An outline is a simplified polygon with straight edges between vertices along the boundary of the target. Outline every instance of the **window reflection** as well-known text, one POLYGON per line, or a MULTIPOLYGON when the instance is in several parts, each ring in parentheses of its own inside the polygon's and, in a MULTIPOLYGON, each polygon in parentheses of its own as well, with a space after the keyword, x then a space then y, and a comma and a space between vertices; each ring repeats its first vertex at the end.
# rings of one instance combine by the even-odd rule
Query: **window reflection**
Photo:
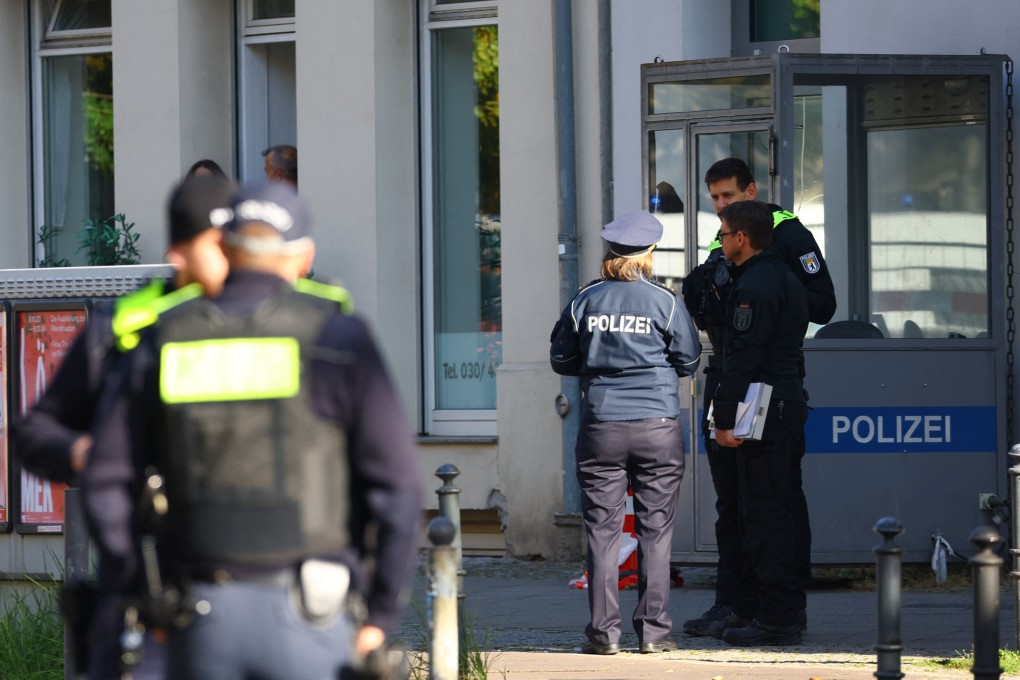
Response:
POLYGON ((112 58, 108 52, 84 55, 54 56, 43 59, 44 100, 43 105, 43 133, 45 213, 41 236, 46 254, 40 265, 85 264, 85 255, 78 253, 78 231, 83 229, 83 221, 105 219, 114 214, 114 176, 112 58))
POLYGON ((986 337, 989 329, 986 125, 982 124, 870 131, 868 135, 868 183, 870 255, 870 305, 873 316, 889 337, 986 337))
POLYGON ((253 15, 253 20, 264 20, 271 19, 290 18, 295 16, 295 0, 254 0, 253 15))
POLYGON ((684 147, 684 129, 658 131, 650 133, 649 146, 652 163, 649 176, 651 186, 647 209, 658 217, 663 226, 663 236, 655 252, 653 271, 660 282, 678 291, 687 268, 684 255, 686 238, 685 233, 684 218, 686 177, 684 147))
POLYGON ((112 21, 111 4, 110 0, 51 0, 45 9, 48 21, 52 21, 51 31, 74 31, 105 28, 111 27, 112 21))
POLYGON ((433 212, 436 403, 438 409, 494 409, 496 405, 495 373, 502 360, 501 331, 501 241, 499 154, 498 32, 494 25, 439 30, 433 33, 433 212))
POLYGON ((739 76, 686 82, 654 83, 650 86, 649 99, 649 113, 656 114, 683 112, 694 112, 755 107, 768 107, 771 103, 771 80, 768 74, 739 76))
POLYGON ((751 0, 751 42, 760 42, 812 38, 818 38, 820 34, 820 0, 751 0))

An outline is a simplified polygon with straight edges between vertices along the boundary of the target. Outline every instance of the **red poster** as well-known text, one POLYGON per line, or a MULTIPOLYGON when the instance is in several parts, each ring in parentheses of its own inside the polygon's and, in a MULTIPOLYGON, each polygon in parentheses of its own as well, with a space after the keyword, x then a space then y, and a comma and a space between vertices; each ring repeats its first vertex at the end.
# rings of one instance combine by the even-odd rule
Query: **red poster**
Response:
MULTIPOLYGON (((17 327, 19 335, 19 367, 20 411, 23 416, 44 392, 74 340, 86 321, 85 309, 72 310, 53 310, 19 311, 17 315, 17 327)), ((63 495, 66 484, 48 481, 22 469, 20 483, 20 524, 35 524, 38 532, 58 532, 62 530, 64 516, 63 495)))

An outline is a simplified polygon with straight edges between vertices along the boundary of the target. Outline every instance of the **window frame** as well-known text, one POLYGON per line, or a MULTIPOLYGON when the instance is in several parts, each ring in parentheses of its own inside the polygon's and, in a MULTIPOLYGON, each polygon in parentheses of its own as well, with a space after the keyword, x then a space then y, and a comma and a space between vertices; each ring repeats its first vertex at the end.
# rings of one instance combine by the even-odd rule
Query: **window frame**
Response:
POLYGON ((260 160, 263 150, 270 145, 268 131, 256 130, 255 120, 264 121, 268 119, 267 94, 264 87, 256 90, 256 84, 265 80, 265 63, 257 64, 250 61, 248 49, 253 46, 297 42, 295 17, 279 20, 251 20, 254 10, 254 0, 237 0, 236 78, 237 162, 238 181, 253 181, 262 177, 260 160), (253 73, 253 68, 258 69, 258 73, 253 73), (257 167, 259 171, 251 170, 257 167))
POLYGON ((44 0, 33 3, 33 26, 38 27, 32 31, 40 30, 38 35, 34 36, 33 45, 38 49, 56 48, 61 47, 75 48, 102 45, 112 45, 112 26, 88 29, 66 30, 57 30, 53 28, 65 0, 56 0, 52 14, 47 20, 45 16, 44 0))
MULTIPOLYGON (((845 81, 888 75, 915 77, 976 76, 989 79, 987 121, 986 166, 990 172, 987 182, 987 294, 989 303, 987 337, 925 337, 916 339, 895 336, 867 341, 868 347, 911 350, 923 347, 952 347, 981 350, 1001 345, 1005 336, 1004 294, 996 283, 1004 274, 1004 233, 992 225, 1004 223, 1005 177, 996 176, 994 168, 1005 168, 1004 88, 997 85, 1004 76, 1003 55, 825 55, 780 53, 776 54, 680 62, 646 64, 642 66, 642 145, 643 187, 649 187, 648 132, 716 121, 750 121, 756 118, 755 111, 744 109, 687 113, 651 114, 648 104, 649 85, 660 82, 707 79, 722 71, 731 75, 771 71, 774 90, 774 113, 761 119, 772 119, 779 140, 794 139, 794 114, 786 99, 801 85, 842 85, 845 81)), ((856 119, 848 119, 846 126, 848 137, 847 155, 853 156, 853 177, 847 177, 849 221, 846 225, 848 257, 848 303, 842 310, 848 317, 863 310, 870 314, 870 230, 867 224, 870 215, 866 197, 851 188, 866 185, 866 180, 855 179, 867 169, 862 144, 865 140, 856 119)), ((772 144, 772 200, 782 206, 795 206, 793 170, 784 175, 784 168, 795 168, 793 144, 772 144)), ((825 348, 860 347, 860 339, 808 338, 804 348, 825 348)))
POLYGON ((820 37, 771 41, 751 41, 751 0, 732 0, 731 9, 731 56, 745 56, 765 54, 776 52, 819 53, 821 50, 820 37))
POLYGON ((36 268, 46 255, 44 247, 39 241, 40 230, 46 221, 45 160, 45 147, 43 73, 44 59, 65 56, 79 56, 108 53, 112 59, 116 58, 112 38, 112 29, 84 29, 80 31, 64 31, 50 32, 49 29, 55 19, 60 2, 54 8, 54 14, 47 23, 45 15, 44 0, 32 0, 30 8, 31 68, 30 80, 31 132, 31 148, 32 224, 30 250, 32 268, 36 268), (51 33, 59 34, 55 38, 51 33))
MULTIPOLYGON (((254 6, 255 0, 241 0, 244 6, 242 12, 238 12, 240 27, 239 35, 245 38, 251 38, 255 36, 294 33, 296 24, 296 17, 281 17, 269 19, 254 19, 255 10, 254 6)), ((298 11, 295 6, 295 16, 298 11)))
POLYGON ((437 11, 434 0, 421 0, 424 20, 420 22, 419 57, 420 113, 420 167, 422 263, 423 290, 422 301, 423 398, 422 402, 424 430, 430 435, 468 437, 472 436, 493 437, 497 435, 497 408, 469 410, 457 409, 441 409, 437 408, 435 290, 436 275, 434 235, 434 194, 435 186, 433 172, 434 144, 432 106, 433 96, 432 61, 432 36, 435 31, 483 26, 499 26, 496 4, 491 2, 467 2, 458 5, 456 10, 445 11, 446 6, 437 11))

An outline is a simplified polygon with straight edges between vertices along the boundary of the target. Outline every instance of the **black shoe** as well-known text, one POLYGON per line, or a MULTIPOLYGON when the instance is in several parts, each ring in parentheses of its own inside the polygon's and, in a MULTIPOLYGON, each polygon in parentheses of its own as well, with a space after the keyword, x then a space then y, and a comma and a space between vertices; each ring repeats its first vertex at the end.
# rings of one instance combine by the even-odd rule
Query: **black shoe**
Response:
POLYGON ((801 632, 806 632, 808 628, 807 609, 799 609, 797 612, 797 623, 801 632))
POLYGON ((659 642, 644 642, 640 643, 640 653, 645 654, 668 652, 677 651, 678 647, 677 643, 671 636, 659 642))
POLYGON ((581 654, 606 655, 614 655, 620 652, 620 647, 618 643, 600 644, 589 641, 584 643, 581 649, 581 654))
POLYGON ((732 613, 723 620, 713 622, 709 628, 709 635, 717 639, 722 639, 725 629, 730 628, 739 628, 747 626, 753 622, 749 619, 746 619, 734 613, 732 613))
POLYGON ((707 636, 711 634, 710 628, 712 623, 723 620, 733 612, 729 606, 721 604, 716 604, 697 618, 683 622, 683 632, 688 635, 697 636, 707 636))
POLYGON ((730 644, 738 646, 778 646, 797 645, 803 642, 799 624, 795 623, 790 625, 780 626, 765 624, 756 619, 749 625, 742 627, 735 627, 727 628, 723 634, 723 640, 730 644))

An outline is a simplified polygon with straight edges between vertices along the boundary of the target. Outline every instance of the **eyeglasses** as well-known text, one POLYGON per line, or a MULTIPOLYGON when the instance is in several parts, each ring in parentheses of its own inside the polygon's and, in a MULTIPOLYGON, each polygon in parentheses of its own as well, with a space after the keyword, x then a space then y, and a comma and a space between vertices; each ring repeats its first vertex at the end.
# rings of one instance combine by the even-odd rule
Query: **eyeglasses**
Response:
POLYGON ((739 231, 735 231, 725 232, 720 231, 719 230, 718 235, 720 242, 727 236, 732 235, 739 233, 741 233, 739 231))

